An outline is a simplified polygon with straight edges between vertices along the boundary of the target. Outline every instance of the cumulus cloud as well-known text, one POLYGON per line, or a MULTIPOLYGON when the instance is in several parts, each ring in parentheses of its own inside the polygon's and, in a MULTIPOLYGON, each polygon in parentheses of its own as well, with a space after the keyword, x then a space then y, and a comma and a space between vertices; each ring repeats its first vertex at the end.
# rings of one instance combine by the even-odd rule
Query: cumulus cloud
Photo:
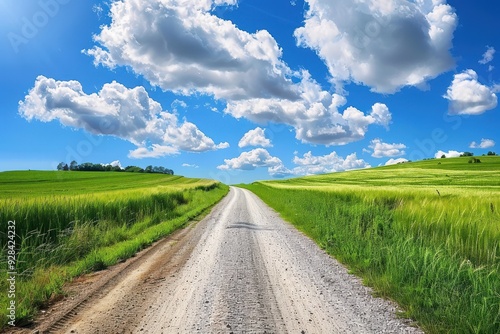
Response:
POLYGON ((480 60, 479 61, 480 64, 486 64, 490 62, 494 59, 494 55, 496 52, 496 51, 493 47, 487 46, 487 50, 486 51, 483 55, 483 58, 480 60))
POLYGON ((294 127, 296 134, 296 138, 306 143, 330 145, 343 145, 363 139, 370 125, 379 125, 388 128, 393 117, 386 104, 375 103, 372 107, 370 112, 365 113, 351 106, 342 112, 338 109, 346 103, 346 99, 340 95, 322 91, 317 82, 310 78, 309 74, 304 72, 301 82, 298 86, 301 93, 301 99, 294 101, 279 99, 251 99, 243 101, 229 101, 225 111, 236 118, 244 117, 252 121, 262 124, 270 122, 283 123, 294 127))
POLYGON ((175 0, 152 0, 145 3, 139 0, 114 1, 110 9, 111 25, 101 27, 101 33, 93 37, 97 45, 83 52, 94 58, 94 64, 109 67, 126 66, 163 90, 185 95, 206 94, 226 103, 224 112, 238 118, 243 117, 259 124, 265 124, 269 122, 287 124, 295 129, 296 138, 304 142, 331 145, 340 145, 363 139, 370 124, 388 126, 392 117, 388 109, 384 104, 374 104, 371 111, 367 115, 351 106, 342 112, 337 109, 347 103, 343 96, 325 91, 312 79, 307 71, 292 71, 282 59, 282 51, 273 37, 265 30, 249 33, 239 29, 231 22, 215 16, 212 9, 219 5, 235 5, 237 0, 211 0, 197 1, 175 0))
POLYGON ((310 151, 306 153, 301 157, 295 156, 293 160, 295 167, 290 169, 285 166, 281 159, 271 156, 267 150, 263 148, 258 148, 247 152, 241 153, 239 157, 224 160, 224 164, 217 167, 218 169, 225 170, 239 169, 242 170, 253 170, 260 167, 267 167, 270 176, 278 178, 289 176, 311 175, 366 168, 371 167, 367 162, 357 157, 356 152, 344 157, 340 156, 335 152, 321 156, 315 156, 310 151))
POLYGON ((237 99, 251 97, 278 97, 290 99, 297 98, 297 94, 286 74, 290 71, 281 60, 281 50, 272 36, 265 29, 251 34, 240 30, 230 21, 221 19, 212 14, 211 9, 219 5, 235 5, 236 1, 212 1, 158 0, 145 2, 141 0, 125 0, 113 2, 110 12, 112 23, 108 26, 103 26, 100 34, 94 36, 94 40, 100 45, 83 52, 94 57, 95 64, 100 64, 112 68, 119 66, 130 66, 134 71, 162 89, 184 94, 200 92, 212 95, 219 99, 237 99))
POLYGON ((283 178, 289 176, 291 176, 295 173, 291 170, 290 170, 282 164, 278 164, 280 165, 273 166, 268 168, 268 171, 269 175, 275 178, 283 178))
POLYGON ((251 130, 244 134, 244 135, 239 142, 238 146, 241 148, 248 146, 253 146, 272 147, 271 141, 267 138, 265 136, 265 130, 259 127, 256 128, 252 130, 251 130))
POLYGON ((258 148, 247 152, 241 153, 239 157, 224 160, 224 164, 217 167, 218 169, 225 170, 233 169, 248 170, 253 170, 259 167, 271 167, 282 166, 283 164, 279 158, 271 156, 267 150, 262 148, 258 148))
POLYGON ((471 148, 479 148, 483 149, 490 148, 495 146, 495 141, 490 139, 481 139, 481 141, 480 143, 476 143, 474 140, 469 146, 471 148))
POLYGON ((394 159, 392 158, 388 160, 385 164, 385 166, 397 164, 408 162, 408 160, 404 158, 400 158, 394 159))
POLYGON ((176 115, 163 110, 160 104, 151 98, 143 87, 128 88, 117 82, 105 84, 98 93, 86 94, 78 81, 58 81, 40 75, 36 80, 34 86, 25 97, 24 101, 19 102, 19 114, 29 121, 36 119, 43 122, 57 121, 66 126, 79 129, 83 129, 93 134, 115 136, 133 143, 138 148, 128 153, 131 158, 159 157, 180 152, 178 151, 200 152, 228 147, 227 143, 216 144, 192 123, 185 121, 179 122, 176 115))
POLYGON ((120 169, 124 169, 123 168, 119 160, 114 160, 116 161, 112 161, 112 162, 107 164, 103 164, 104 166, 119 167, 120 169))
POLYGON ((369 148, 373 150, 372 157, 378 158, 387 157, 395 157, 404 155, 405 153, 404 149, 405 149, 407 145, 394 143, 392 144, 385 143, 380 139, 375 139, 370 142, 369 148))
POLYGON ((294 164, 297 165, 292 171, 294 175, 307 175, 327 173, 357 169, 372 167, 367 162, 362 159, 358 159, 356 153, 352 153, 344 158, 338 155, 335 151, 329 154, 321 156, 315 156, 309 151, 301 157, 295 156, 293 160, 294 164))
POLYGON ((344 81, 352 81, 369 86, 374 91, 382 93, 393 93, 405 86, 425 86, 425 82, 452 68, 454 61, 449 51, 452 47, 453 34, 458 20, 454 10, 445 0, 422 0, 416 1, 402 0, 380 1, 322 0, 305 0, 310 7, 305 16, 305 24, 294 32, 298 45, 313 49, 326 64, 332 77, 332 81, 338 84, 344 81))
POLYGON ((480 83, 476 72, 470 69, 456 75, 443 98, 449 99, 449 114, 456 115, 478 115, 483 113, 488 110, 494 109, 497 105, 496 87, 489 87, 480 83))
POLYGON ((446 157, 447 158, 459 157, 465 152, 460 152, 451 150, 447 152, 445 152, 440 150, 435 154, 435 158, 441 158, 444 154, 446 157))

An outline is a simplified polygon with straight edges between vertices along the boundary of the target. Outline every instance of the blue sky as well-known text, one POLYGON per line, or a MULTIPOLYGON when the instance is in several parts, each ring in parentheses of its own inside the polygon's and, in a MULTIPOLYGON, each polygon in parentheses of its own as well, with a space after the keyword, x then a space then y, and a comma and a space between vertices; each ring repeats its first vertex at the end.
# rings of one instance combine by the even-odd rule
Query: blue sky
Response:
POLYGON ((442 155, 453 156, 468 150, 479 155, 496 150, 499 123, 497 94, 500 90, 496 48, 500 48, 498 15, 500 4, 491 1, 397 0, 274 0, 142 0, 102 1, 50 0, 26 1, 4 0, 0 5, 0 61, 2 65, 0 140, 0 170, 54 169, 60 161, 147 166, 151 164, 169 167, 182 176, 214 178, 229 183, 356 169, 408 160, 418 160, 442 155))

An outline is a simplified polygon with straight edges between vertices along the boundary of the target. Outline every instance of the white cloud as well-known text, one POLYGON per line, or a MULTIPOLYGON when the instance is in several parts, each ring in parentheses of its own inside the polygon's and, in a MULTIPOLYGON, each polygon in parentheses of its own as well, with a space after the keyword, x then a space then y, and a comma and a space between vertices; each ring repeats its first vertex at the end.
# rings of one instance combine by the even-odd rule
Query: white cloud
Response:
POLYGON ((326 64, 332 77, 332 81, 340 85, 344 81, 352 81, 369 86, 374 91, 384 93, 393 93, 405 86, 425 86, 425 82, 452 68, 454 61, 449 51, 452 47, 453 34, 458 20, 453 8, 447 4, 445 0, 429 0, 413 1, 403 0, 393 1, 310 0, 306 0, 309 6, 304 25, 294 32, 298 45, 313 49, 326 64))
POLYGON ((103 26, 101 32, 93 38, 100 45, 83 52, 94 57, 95 64, 100 64, 112 68, 116 66, 130 66, 134 71, 162 89, 184 94, 199 92, 212 95, 219 99, 228 99, 232 100, 251 97, 277 97, 289 99, 296 99, 298 95, 287 77, 289 70, 281 60, 281 50, 272 36, 265 29, 252 34, 239 29, 230 21, 221 19, 212 14, 211 9, 218 5, 234 5, 237 1, 214 1, 156 0, 145 3, 141 0, 125 0, 113 2, 110 13, 113 22, 108 26, 103 26))
POLYGON ((230 114, 236 118, 244 117, 259 124, 264 124, 270 122, 287 124, 295 128, 296 138, 306 143, 329 145, 343 145, 363 139, 370 125, 380 125, 388 128, 391 122, 392 116, 386 104, 375 103, 367 114, 351 106, 340 112, 338 108, 345 104, 346 100, 343 96, 323 91, 315 81, 311 79, 307 72, 303 72, 301 82, 298 86, 301 93, 301 99, 295 101, 280 99, 252 99, 241 101, 229 101, 225 112, 230 114))
POLYGON ((300 158, 296 156, 293 160, 294 164, 298 166, 291 171, 295 175, 307 175, 327 173, 357 169, 372 167, 367 162, 362 159, 358 159, 356 153, 353 153, 344 158, 340 156, 334 151, 327 155, 319 156, 315 156, 309 151, 300 158))
POLYGON ((152 144, 150 148, 144 147, 138 147, 137 149, 129 151, 128 157, 133 159, 152 158, 159 158, 168 155, 172 155, 179 154, 179 152, 176 148, 169 146, 165 146, 157 144, 152 144))
POLYGON ((483 55, 483 58, 478 62, 481 64, 486 64, 490 62, 494 59, 494 55, 496 52, 496 51, 493 47, 487 46, 487 50, 486 51, 483 55))
POLYGON ((119 160, 115 160, 110 163, 106 164, 102 164, 103 166, 107 166, 118 167, 121 169, 123 169, 123 168, 119 160))
POLYGON ((397 164, 408 162, 408 160, 404 158, 400 158, 394 159, 392 158, 388 160, 385 164, 385 166, 397 164))
POLYGON ((268 168, 268 172, 270 175, 271 176, 277 178, 281 178, 294 175, 293 174, 293 171, 292 171, 287 168, 282 164, 274 166, 268 168))
POLYGON ((242 170, 253 170, 260 167, 267 167, 270 176, 278 178, 294 175, 311 175, 366 168, 371 167, 367 162, 362 159, 358 159, 356 153, 352 153, 344 158, 333 152, 327 155, 319 156, 314 156, 310 151, 306 153, 301 157, 295 156, 293 162, 296 166, 292 169, 288 169, 278 157, 271 156, 267 150, 263 148, 259 148, 246 152, 241 153, 239 157, 231 159, 225 159, 224 164, 217 167, 218 169, 225 170, 239 169, 242 170))
POLYGON ((481 141, 479 144, 474 141, 468 146, 471 148, 480 148, 484 149, 494 147, 495 145, 495 141, 490 139, 481 139, 481 141))
POLYGON ((227 142, 222 142, 216 145, 216 149, 225 149, 230 147, 230 144, 227 142))
POLYGON ((379 139, 375 139, 370 142, 369 148, 373 149, 372 157, 378 158, 387 157, 395 157, 404 155, 405 153, 404 149, 407 147, 403 144, 395 144, 397 143, 390 144, 382 142, 383 141, 379 139))
POLYGON ((497 97, 495 93, 496 89, 495 87, 488 87, 478 82, 478 77, 476 72, 470 69, 455 75, 453 80, 447 91, 447 94, 443 97, 449 100, 449 114, 456 115, 478 115, 483 113, 488 110, 494 109, 497 105, 497 97))
POLYGON ((239 142, 238 146, 241 148, 248 146, 253 146, 272 147, 271 141, 267 138, 265 136, 265 130, 259 127, 255 128, 255 129, 251 130, 244 134, 244 135, 239 142))
POLYGON ((159 103, 151 99, 143 87, 137 87, 130 89, 116 82, 105 84, 98 93, 86 94, 78 81, 58 81, 40 75, 36 80, 34 86, 25 97, 24 101, 19 102, 19 114, 29 121, 35 119, 45 122, 56 120, 62 124, 74 128, 83 129, 93 134, 116 136, 132 143, 138 147, 128 154, 132 158, 155 157, 178 153, 179 151, 200 152, 227 147, 227 143, 216 144, 192 123, 185 121, 180 123, 175 115, 163 110, 159 103))
POLYGON ((253 170, 259 167, 271 167, 282 166, 283 164, 279 158, 271 156, 267 150, 262 148, 258 148, 250 151, 241 153, 239 157, 224 160, 224 164, 217 167, 218 169, 225 170, 234 169, 249 170, 253 170))
POLYGON ((250 33, 240 30, 231 22, 215 16, 212 10, 216 5, 235 5, 237 1, 211 0, 198 1, 175 0, 151 0, 145 3, 139 0, 125 0, 113 2, 110 13, 112 20, 110 25, 101 27, 101 32, 93 38, 98 45, 84 52, 94 58, 94 63, 109 67, 126 66, 164 90, 186 95, 195 94, 207 94, 227 103, 225 112, 237 118, 243 117, 259 124, 271 122, 286 124, 294 128, 298 139, 304 142, 331 145, 340 145, 363 139, 370 124, 388 126, 392 117, 388 109, 384 104, 375 104, 369 114, 364 114, 351 106, 341 114, 337 108, 347 103, 344 97, 324 91, 309 75, 307 71, 297 72, 290 69, 282 59, 282 51, 273 37, 265 30, 250 33))
POLYGON ((192 164, 184 163, 183 162, 182 167, 193 168, 199 168, 199 166, 195 164, 192 164))
POLYGON ((448 158, 458 157, 464 153, 465 152, 460 152, 451 150, 447 152, 445 152, 440 150, 435 154, 435 158, 440 158, 444 155, 448 158))
POLYGON ((187 106, 186 102, 178 99, 176 99, 171 103, 171 107, 173 111, 177 111, 178 108, 187 108, 187 106))

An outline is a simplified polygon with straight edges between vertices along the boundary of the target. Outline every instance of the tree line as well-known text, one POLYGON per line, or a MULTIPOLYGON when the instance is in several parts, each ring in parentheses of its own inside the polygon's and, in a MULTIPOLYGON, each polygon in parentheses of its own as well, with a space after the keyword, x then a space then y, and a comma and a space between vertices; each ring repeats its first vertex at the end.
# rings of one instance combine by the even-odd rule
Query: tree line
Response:
POLYGON ((80 164, 73 160, 69 165, 63 161, 57 165, 57 170, 62 171, 110 171, 125 172, 148 173, 153 173, 174 175, 174 170, 166 168, 162 166, 154 166, 150 165, 143 169, 143 168, 136 166, 128 166, 124 168, 117 166, 99 164, 87 162, 80 164))

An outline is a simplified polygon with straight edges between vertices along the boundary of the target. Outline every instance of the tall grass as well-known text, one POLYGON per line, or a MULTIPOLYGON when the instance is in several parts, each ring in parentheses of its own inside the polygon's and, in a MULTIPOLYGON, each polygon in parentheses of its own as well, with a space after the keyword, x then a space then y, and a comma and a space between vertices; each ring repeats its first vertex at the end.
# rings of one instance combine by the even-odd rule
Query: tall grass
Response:
MULTIPOLYGON (((43 196, 25 192, 11 198, 0 198, 0 219, 3 227, 9 220, 16 220, 17 245, 16 312, 17 324, 27 323, 39 307, 46 303, 53 295, 61 292, 62 283, 73 277, 89 271, 102 269, 132 255, 137 251, 161 237, 170 233, 220 200, 228 192, 228 187, 214 181, 189 179, 159 175, 154 176, 157 181, 151 185, 152 177, 145 178, 145 183, 139 183, 132 186, 120 175, 119 182, 110 181, 103 173, 90 181, 85 173, 75 173, 71 177, 72 187, 80 181, 83 187, 88 186, 95 190, 89 194, 80 190, 70 189, 70 195, 61 195, 57 193, 45 194, 51 188, 64 187, 65 181, 55 180, 46 183, 46 188, 43 196), (100 181, 107 186, 99 185, 100 181)), ((7 265, 7 227, 0 234, 0 243, 3 247, 0 256, 0 291, 7 291, 6 271, 7 265)), ((7 324, 6 309, 0 310, 0 328, 7 324)), ((8 305, 7 293, 2 293, 0 297, 0 305, 8 305)), ((29 173, 19 176, 19 180, 30 179, 34 174, 29 173)), ((12 189, 16 184, 4 185, 4 189, 12 189)), ((37 176, 33 180, 46 175, 37 171, 37 176)), ((3 183, 0 176, 0 190, 3 183)))
POLYGON ((415 319, 428 333, 500 333, 500 216, 496 209, 500 204, 499 196, 474 196, 467 194, 450 195, 447 190, 439 196, 435 189, 417 188, 389 188, 340 186, 314 187, 306 188, 295 185, 295 180, 281 182, 255 183, 246 187, 254 192, 289 221, 312 238, 328 252, 347 265, 355 274, 359 275, 381 295, 396 300, 405 310, 403 315, 415 319))

